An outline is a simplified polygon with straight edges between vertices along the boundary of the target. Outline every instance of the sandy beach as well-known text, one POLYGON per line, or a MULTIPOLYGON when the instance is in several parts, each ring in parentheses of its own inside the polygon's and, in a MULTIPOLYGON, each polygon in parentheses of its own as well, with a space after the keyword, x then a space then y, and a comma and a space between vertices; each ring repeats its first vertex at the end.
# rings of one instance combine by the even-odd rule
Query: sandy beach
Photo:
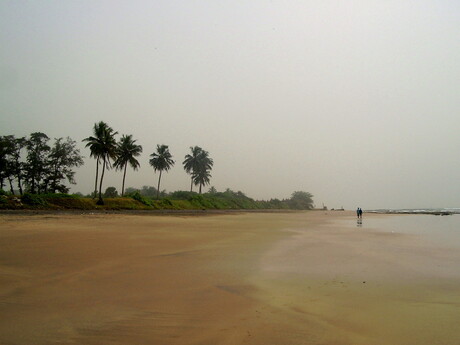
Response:
MULTIPOLYGON (((460 337, 458 326, 460 319, 460 254, 458 250, 430 242, 418 237, 357 227, 354 212, 313 212, 291 213, 248 213, 201 216, 180 215, 86 214, 0 215, 0 344, 125 344, 292 344, 359 345, 458 344, 460 337)), ((398 216, 364 215, 368 217, 402 217, 398 216)))

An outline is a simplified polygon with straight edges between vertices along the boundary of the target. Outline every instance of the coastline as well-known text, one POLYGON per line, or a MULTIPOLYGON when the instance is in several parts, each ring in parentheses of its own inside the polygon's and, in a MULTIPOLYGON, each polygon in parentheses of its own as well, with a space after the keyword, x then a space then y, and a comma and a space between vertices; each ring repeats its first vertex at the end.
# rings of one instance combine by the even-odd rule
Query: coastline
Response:
MULTIPOLYGON (((453 270, 438 270, 443 262, 455 266, 460 260, 458 252, 433 245, 413 236, 357 227, 354 212, 317 211, 313 212, 236 212, 200 217, 181 214, 148 217, 143 214, 35 214, 33 218, 1 214, 0 232, 0 316, 4 321, 0 326, 0 344, 48 344, 54 342, 62 344, 142 344, 156 343, 179 344, 261 344, 278 343, 340 345, 388 344, 395 345, 413 343, 424 345, 435 343, 452 344, 460 335, 455 326, 460 317, 458 310, 460 281, 453 270)), ((365 215, 363 219, 382 219, 398 215, 365 215)))

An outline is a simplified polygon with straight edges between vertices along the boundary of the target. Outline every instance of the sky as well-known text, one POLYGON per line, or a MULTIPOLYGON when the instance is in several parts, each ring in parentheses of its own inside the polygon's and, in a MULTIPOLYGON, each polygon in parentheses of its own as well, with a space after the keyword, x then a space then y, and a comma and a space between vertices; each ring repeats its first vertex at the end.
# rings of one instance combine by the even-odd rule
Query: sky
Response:
MULTIPOLYGON (((147 163, 157 144, 167 144, 177 164, 162 179, 161 190, 189 190, 190 179, 181 166, 190 146, 197 145, 208 151, 214 160, 211 184, 220 191, 230 188, 257 199, 288 198, 292 192, 300 190, 313 193, 316 206, 348 209, 442 207, 460 207, 460 2, 443 0, 393 1, 355 0, 345 1, 211 0, 117 1, 80 0, 2 1, 0 5, 0 135, 27 136, 39 130, 51 138, 70 137, 77 142, 86 164, 77 169, 75 192, 89 193, 93 189, 96 165, 81 140, 91 135, 94 122, 105 121, 120 134, 131 134, 143 148, 139 171, 128 170, 126 186, 156 185, 158 176, 147 163)), ((105 175, 104 188, 111 186, 121 189, 122 173, 111 170, 105 175)))

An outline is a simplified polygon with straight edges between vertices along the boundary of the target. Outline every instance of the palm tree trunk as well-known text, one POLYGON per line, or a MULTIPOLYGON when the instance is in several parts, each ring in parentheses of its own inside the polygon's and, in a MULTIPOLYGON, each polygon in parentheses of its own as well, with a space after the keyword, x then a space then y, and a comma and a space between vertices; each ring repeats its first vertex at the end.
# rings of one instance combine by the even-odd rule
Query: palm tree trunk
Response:
POLYGON ((192 192, 193 186, 193 177, 191 177, 191 185, 190 192, 192 192))
POLYGON ((124 166, 124 172, 123 177, 122 188, 121 195, 123 198, 124 194, 124 191, 125 179, 127 167, 127 162, 124 166))
POLYGON ((103 161, 103 167, 100 181, 99 190, 99 198, 97 203, 103 205, 102 192, 102 187, 103 179, 105 171, 106 161, 106 157, 104 154, 103 161))
POLYGON ((159 200, 160 184, 162 172, 162 170, 160 170, 159 178, 158 180, 157 195, 157 200, 159 200))
POLYGON ((95 199, 97 194, 97 189, 98 175, 99 159, 99 157, 97 157, 96 173, 95 186, 94 192, 93 199, 95 199))
POLYGON ((200 182, 199 189, 199 194, 203 193, 202 192, 202 185, 200 182))

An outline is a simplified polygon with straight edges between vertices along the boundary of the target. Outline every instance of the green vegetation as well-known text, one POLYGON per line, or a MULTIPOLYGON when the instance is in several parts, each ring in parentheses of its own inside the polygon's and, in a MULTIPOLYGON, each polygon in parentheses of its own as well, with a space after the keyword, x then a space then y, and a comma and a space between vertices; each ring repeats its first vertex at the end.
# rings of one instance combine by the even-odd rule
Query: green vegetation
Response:
POLYGON ((213 160, 209 156, 209 152, 205 151, 200 147, 196 146, 194 147, 190 147, 191 153, 186 155, 183 163, 184 169, 187 173, 191 175, 191 186, 190 190, 192 193, 193 185, 199 185, 199 195, 202 191, 202 186, 209 185, 211 176, 210 172, 212 169, 213 164, 213 160))
POLYGON ((159 171, 158 185, 157 190, 157 199, 159 198, 159 194, 162 172, 165 171, 167 172, 173 166, 175 162, 174 161, 167 145, 157 145, 156 151, 149 156, 152 157, 149 162, 152 167, 153 167, 155 172, 159 171))
MULTIPOLYGON (((91 156, 97 160, 96 173, 96 187, 97 189, 98 169, 100 160, 102 160, 102 171, 99 186, 99 195, 98 204, 103 206, 104 202, 102 196, 102 185, 105 172, 105 169, 111 167, 110 161, 117 159, 117 145, 115 135, 119 133, 116 132, 104 122, 101 121, 93 126, 93 132, 94 136, 90 136, 82 141, 87 142, 86 147, 89 147, 91 152, 91 156)), ((95 194, 97 192, 95 188, 95 194)))
POLYGON ((124 196, 124 187, 125 183, 126 171, 128 164, 136 171, 140 166, 140 164, 136 158, 142 153, 142 146, 135 144, 136 140, 132 139, 132 135, 123 135, 117 145, 116 159, 114 165, 117 170, 123 170, 123 180, 122 185, 121 196, 124 196))
POLYGON ((150 186, 144 186, 140 189, 129 187, 125 189, 126 174, 128 165, 136 171, 141 166, 137 159, 143 151, 142 146, 137 144, 132 135, 124 135, 117 141, 116 137, 118 133, 102 120, 93 125, 92 135, 82 140, 90 152, 90 157, 96 159, 96 168, 93 194, 84 197, 81 193, 69 195, 69 188, 65 184, 75 184, 75 169, 83 164, 83 158, 76 146, 76 142, 68 137, 55 139, 54 143, 50 145, 50 139, 45 133, 35 132, 28 137, 17 138, 13 135, 0 136, 0 209, 94 209, 191 210, 214 209, 218 210, 233 209, 292 209, 307 210, 313 208, 312 194, 296 190, 289 199, 254 200, 240 191, 236 192, 228 189, 220 193, 215 187, 211 187, 207 193, 202 193, 203 187, 209 185, 214 162, 208 151, 198 146, 191 146, 189 154, 185 155, 182 165, 186 173, 190 175, 190 191, 178 191, 170 193, 160 189, 162 173, 170 170, 176 164, 167 145, 156 145, 156 151, 151 154, 149 162, 155 172, 159 172, 157 188, 150 186), (103 194, 103 181, 106 170, 113 167, 122 172, 121 194, 114 186, 107 187, 103 194), (193 186, 198 186, 198 192, 193 192, 193 186))
POLYGON ((50 139, 46 134, 39 132, 33 132, 29 138, 16 138, 12 135, 0 136, 0 189, 4 188, 6 179, 9 184, 11 194, 15 194, 14 181, 19 190, 19 194, 23 194, 23 187, 25 184, 25 191, 33 194, 54 193, 58 192, 63 193, 67 193, 70 189, 63 183, 75 184, 74 175, 75 175, 74 168, 83 165, 83 160, 78 149, 76 147, 76 142, 67 137, 66 139, 61 138, 55 139, 53 146, 48 144, 50 139), (21 151, 26 150, 26 155, 21 160, 21 151))
MULTIPOLYGON (((306 192, 294 192, 291 198, 282 200, 274 199, 267 201, 254 200, 240 191, 236 192, 228 189, 224 192, 218 192, 212 187, 208 193, 201 194, 185 191, 176 191, 160 199, 156 199, 156 195, 152 197, 143 195, 140 191, 135 191, 124 197, 110 197, 108 191, 117 193, 115 187, 108 187, 103 205, 98 204, 96 200, 90 196, 84 197, 75 194, 71 195, 59 193, 55 194, 38 194, 26 193, 20 197, 15 196, 0 190, 0 209, 45 209, 60 210, 65 209, 88 210, 236 210, 289 209, 307 210, 313 208, 312 195, 306 192)), ((143 190, 147 191, 151 188, 144 186, 143 190)))

